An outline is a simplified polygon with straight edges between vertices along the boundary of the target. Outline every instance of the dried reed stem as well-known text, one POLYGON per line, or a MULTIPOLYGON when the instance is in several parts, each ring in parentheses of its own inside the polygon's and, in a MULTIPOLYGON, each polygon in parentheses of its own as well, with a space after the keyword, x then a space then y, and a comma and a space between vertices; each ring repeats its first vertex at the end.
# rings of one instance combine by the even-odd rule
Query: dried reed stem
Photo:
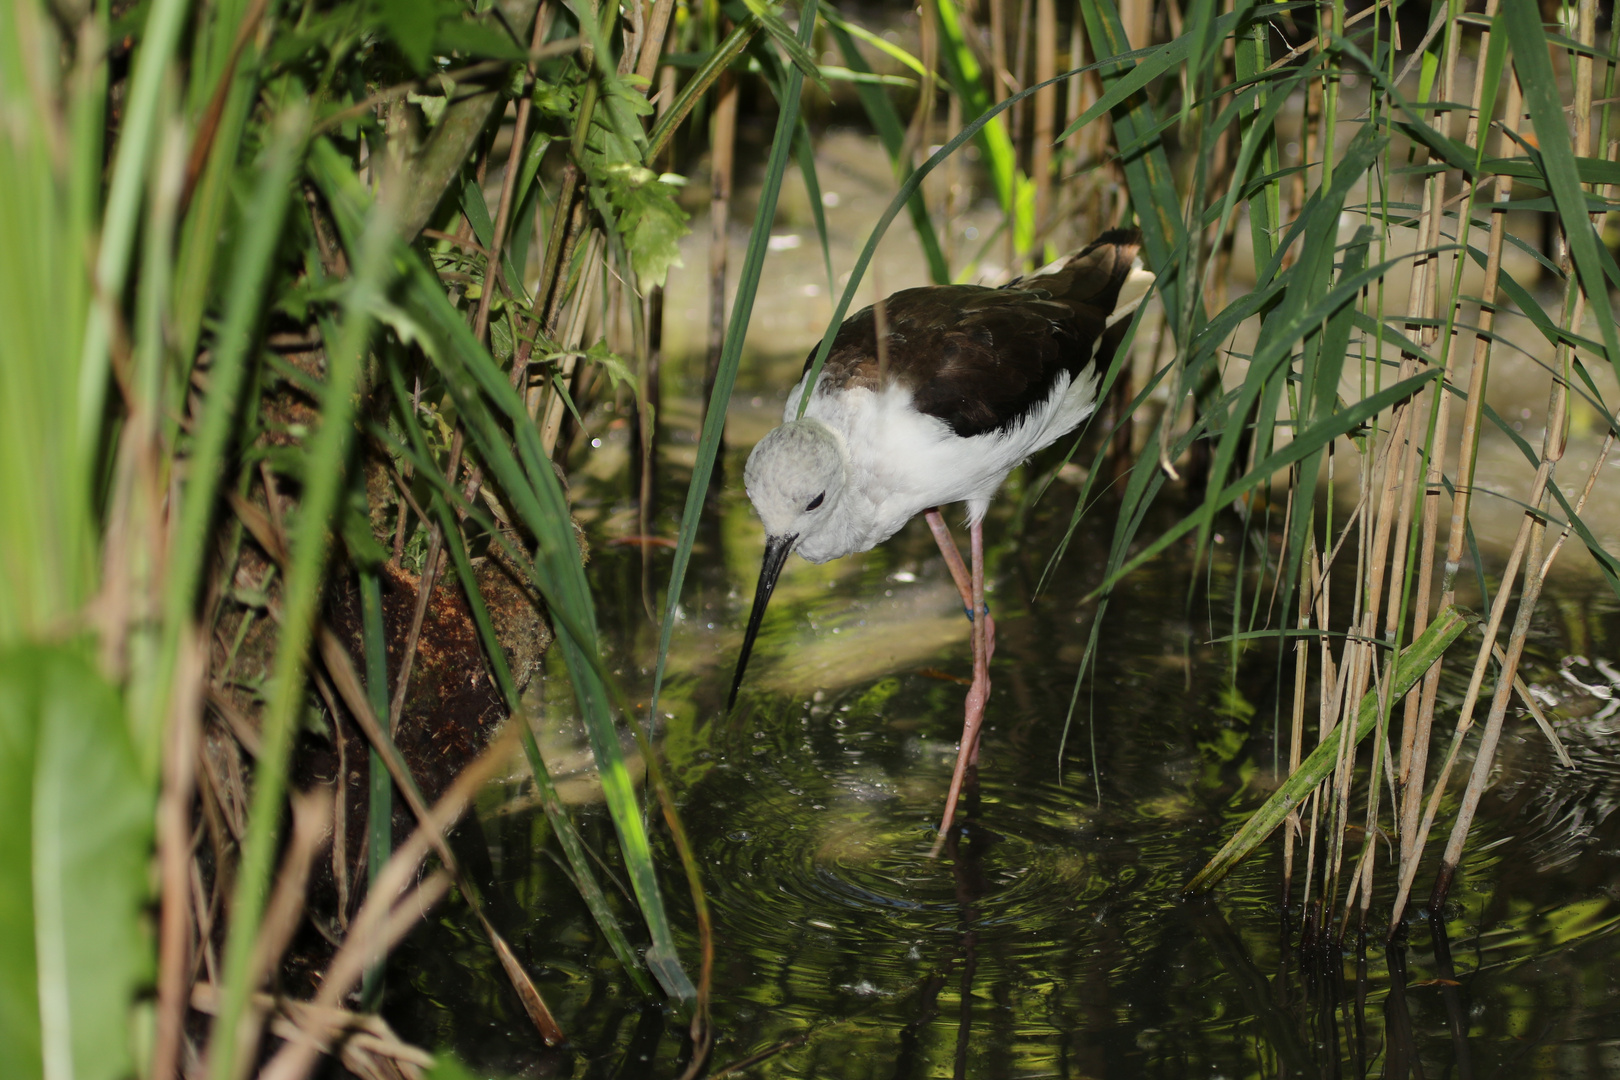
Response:
MULTIPOLYGON (((1032 168, 1035 186, 1035 235, 1038 246, 1052 229, 1052 151, 1056 132, 1055 121, 1057 90, 1056 85, 1049 85, 1036 92, 1034 100, 1034 138, 1032 168)), ((1056 0, 1036 0, 1036 46, 1035 81, 1045 84, 1056 76, 1057 27, 1056 22, 1056 0)), ((1045 262, 1044 255, 1036 261, 1045 262)))

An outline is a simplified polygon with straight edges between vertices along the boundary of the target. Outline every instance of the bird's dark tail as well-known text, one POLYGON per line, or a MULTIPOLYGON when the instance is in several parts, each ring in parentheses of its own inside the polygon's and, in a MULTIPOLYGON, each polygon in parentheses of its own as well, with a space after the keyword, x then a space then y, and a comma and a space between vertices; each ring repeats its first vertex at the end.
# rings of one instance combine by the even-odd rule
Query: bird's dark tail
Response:
POLYGON ((1109 229, 1083 249, 1033 274, 1008 284, 1008 288, 1037 289, 1052 296, 1103 317, 1103 325, 1096 329, 1098 345, 1092 355, 1100 370, 1107 367, 1134 314, 1151 290, 1156 276, 1144 267, 1141 260, 1142 236, 1136 229, 1109 229))
POLYGON ((1011 283, 1009 287, 1028 287, 1036 284, 1056 298, 1083 304, 1108 313, 1107 323, 1110 327, 1129 318, 1146 296, 1156 278, 1141 265, 1142 236, 1136 229, 1114 229, 1104 233, 1083 249, 1032 275, 1011 283))

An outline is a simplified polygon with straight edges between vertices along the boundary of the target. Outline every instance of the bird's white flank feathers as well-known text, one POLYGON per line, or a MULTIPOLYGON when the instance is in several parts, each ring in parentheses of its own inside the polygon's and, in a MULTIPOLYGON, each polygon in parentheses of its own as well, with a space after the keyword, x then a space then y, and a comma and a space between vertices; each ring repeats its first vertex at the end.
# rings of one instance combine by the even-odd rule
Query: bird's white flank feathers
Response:
POLYGON ((831 393, 813 392, 804 421, 795 421, 803 380, 789 393, 784 425, 762 441, 751 456, 744 476, 747 489, 770 535, 798 535, 797 552, 816 564, 874 547, 898 531, 910 518, 933 506, 966 501, 970 523, 982 519, 995 492, 1012 468, 1082 422, 1095 410, 1098 375, 1089 368, 1086 376, 1073 386, 1066 374, 1060 375, 1045 401, 1012 427, 967 438, 957 437, 941 419, 917 411, 907 390, 893 385, 880 391, 847 387, 831 393), (814 510, 805 508, 822 492, 826 497, 814 510))

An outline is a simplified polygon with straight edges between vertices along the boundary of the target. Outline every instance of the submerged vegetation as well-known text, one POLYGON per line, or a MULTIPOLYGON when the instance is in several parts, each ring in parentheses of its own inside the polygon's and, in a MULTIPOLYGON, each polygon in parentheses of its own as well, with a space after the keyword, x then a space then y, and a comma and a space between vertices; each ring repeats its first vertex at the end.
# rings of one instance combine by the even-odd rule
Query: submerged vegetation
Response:
POLYGON ((1422 888, 1438 911, 1458 870, 1504 728, 1523 709, 1563 756, 1555 725, 1518 671, 1546 581, 1566 546, 1589 552, 1592 576, 1620 596, 1620 561, 1590 512, 1610 504, 1620 355, 1612 222, 1620 185, 1619 43, 1591 0, 1545 12, 1530 0, 1372 5, 924 0, 904 45, 871 13, 819 4, 411 0, 15 1, 0 10, 0 797, 0 1073, 8 1077, 305 1077, 326 1054, 359 1076, 458 1076, 456 1063, 401 1041, 379 1017, 393 948, 450 892, 457 895, 546 1046, 570 1036, 513 938, 510 905, 482 896, 478 832, 452 830, 486 781, 520 762, 547 824, 527 841, 559 861, 625 994, 666 1007, 690 1035, 681 1068, 705 1069, 714 953, 703 880, 645 718, 654 718, 786 176, 804 186, 839 324, 891 224, 913 233, 928 280, 1008 279, 1117 224, 1136 222, 1159 287, 1107 374, 1100 422, 1026 482, 1037 497, 1057 474, 1083 476, 1072 519, 1040 578, 1056 592, 1090 513, 1115 516, 1068 711, 1046 721, 1077 734, 1115 589, 1167 552, 1189 567, 1188 611, 1219 587, 1229 715, 1265 725, 1238 686, 1246 655, 1280 663, 1276 790, 1188 884, 1203 892, 1280 830, 1283 898, 1312 942, 1402 934, 1422 888), (650 683, 625 678, 605 662, 589 551, 570 511, 567 466, 594 410, 617 406, 631 423, 642 602, 661 630, 650 683), (676 538, 655 536, 666 282, 704 202, 711 227, 706 411, 676 538), (891 165, 898 191, 851 268, 833 265, 814 147, 827 108, 861 116, 891 165), (618 850, 584 834, 547 770, 526 685, 545 666, 566 672, 618 850), (1513 418, 1490 406, 1492 369, 1505 351, 1528 356, 1546 401, 1513 418), (760 185, 745 258, 733 276, 724 243, 738 173, 760 185), (1505 550, 1481 549, 1473 525, 1486 483, 1517 515, 1505 550), (758 177, 738 149, 743 87, 775 127, 758 177), (975 246, 956 225, 981 190, 998 222, 975 246), (1495 440, 1524 462, 1487 477, 1480 447, 1495 440), (1237 566, 1210 573, 1221 534, 1236 536, 1237 566), (708 172, 707 200, 682 174, 708 172))

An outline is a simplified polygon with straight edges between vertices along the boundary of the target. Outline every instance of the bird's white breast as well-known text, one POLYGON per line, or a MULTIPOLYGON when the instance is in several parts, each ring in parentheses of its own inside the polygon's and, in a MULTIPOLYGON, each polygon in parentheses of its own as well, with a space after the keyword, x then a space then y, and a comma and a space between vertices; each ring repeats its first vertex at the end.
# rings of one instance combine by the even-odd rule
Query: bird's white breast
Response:
MULTIPOLYGON (((916 514, 935 506, 967 502, 969 522, 983 519, 990 499, 1014 467, 1079 424, 1095 410, 1098 376, 1090 370, 1077 384, 1061 373, 1047 398, 1020 422, 1008 428, 966 438, 955 435, 941 419, 918 412, 908 391, 895 385, 879 391, 845 387, 826 393, 819 384, 805 412, 845 439, 851 471, 839 506, 822 529, 801 538, 797 549, 808 561, 821 562, 872 548, 895 533, 916 514)), ((789 395, 783 420, 795 419, 804 384, 802 380, 789 395)))

